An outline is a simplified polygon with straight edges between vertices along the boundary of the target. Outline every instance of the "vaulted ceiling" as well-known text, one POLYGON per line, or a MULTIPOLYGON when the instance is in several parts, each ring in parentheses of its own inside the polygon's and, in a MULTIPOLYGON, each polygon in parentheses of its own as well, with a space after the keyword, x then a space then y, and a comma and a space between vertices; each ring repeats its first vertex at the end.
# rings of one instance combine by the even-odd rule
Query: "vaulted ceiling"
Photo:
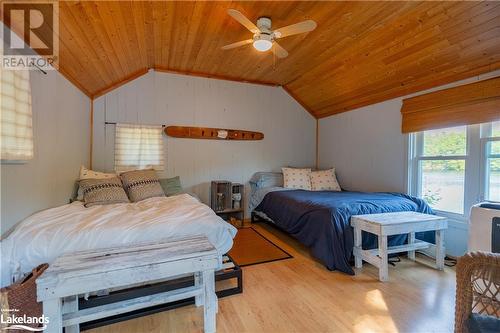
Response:
POLYGON ((469 77, 500 68, 500 2, 228 2, 99 1, 65 2, 60 1, 60 49, 59 70, 90 96, 97 96, 151 69, 283 86, 297 101, 318 118, 345 111, 469 77), (285 59, 276 58, 271 52, 259 53, 250 45, 232 50, 221 50, 221 46, 251 37, 251 33, 225 13, 230 7, 239 10, 254 22, 261 16, 271 17, 274 28, 313 18, 318 24, 318 28, 310 33, 283 38, 279 42, 291 54, 285 59))

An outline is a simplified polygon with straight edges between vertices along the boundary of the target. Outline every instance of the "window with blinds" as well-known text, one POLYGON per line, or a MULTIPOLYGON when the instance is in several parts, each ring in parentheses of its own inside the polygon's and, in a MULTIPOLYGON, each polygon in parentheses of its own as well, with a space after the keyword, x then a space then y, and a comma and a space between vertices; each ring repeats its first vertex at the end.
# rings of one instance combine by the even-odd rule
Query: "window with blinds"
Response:
POLYGON ((15 70, 8 70, 0 68, 0 94, 1 100, 0 104, 1 110, 0 115, 1 131, 0 140, 2 161, 25 161, 33 158, 33 139, 32 116, 31 93, 29 77, 29 71, 15 70))
POLYGON ((115 135, 115 171, 120 172, 137 169, 152 168, 156 170, 164 170, 163 148, 162 127, 158 126, 133 125, 129 124, 117 124, 115 135))

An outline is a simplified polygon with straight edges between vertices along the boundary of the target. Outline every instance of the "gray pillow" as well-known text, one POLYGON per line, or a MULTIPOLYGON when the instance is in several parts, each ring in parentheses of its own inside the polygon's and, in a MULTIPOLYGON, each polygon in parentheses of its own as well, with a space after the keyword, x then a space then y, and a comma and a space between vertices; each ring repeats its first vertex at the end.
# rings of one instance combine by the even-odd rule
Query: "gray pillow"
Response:
POLYGON ((123 187, 127 193, 129 198, 133 202, 137 202, 146 199, 154 197, 164 197, 165 195, 163 191, 158 178, 157 178, 155 170, 150 169, 148 170, 137 170, 125 172, 120 174, 120 177, 123 183, 123 187))
POLYGON ((127 195, 122 187, 122 183, 118 177, 113 178, 99 179, 86 179, 80 180, 80 187, 83 192, 84 203, 85 207, 88 207, 96 205, 100 205, 122 203, 128 203, 129 201, 127 195))
POLYGON ((160 184, 166 196, 171 196, 179 194, 184 193, 181 184, 179 175, 175 177, 163 179, 160 179, 160 184))
POLYGON ((283 174, 280 172, 256 172, 252 177, 249 182, 253 186, 257 189, 257 188, 278 187, 283 187, 283 174))

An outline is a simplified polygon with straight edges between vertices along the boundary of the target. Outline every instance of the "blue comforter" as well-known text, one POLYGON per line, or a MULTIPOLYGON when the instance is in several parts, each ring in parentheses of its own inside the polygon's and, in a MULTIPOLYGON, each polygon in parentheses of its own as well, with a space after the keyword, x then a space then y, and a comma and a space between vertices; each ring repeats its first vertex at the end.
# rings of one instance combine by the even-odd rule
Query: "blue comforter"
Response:
MULTIPOLYGON (((349 263, 353 249, 353 230, 350 224, 350 218, 354 215, 406 211, 415 211, 423 213, 433 214, 431 208, 421 199, 398 193, 378 193, 319 191, 289 190, 267 193, 255 210, 264 213, 275 222, 277 226, 283 229, 311 249, 313 255, 321 261, 329 270, 339 270, 354 276, 354 272, 349 263)), ((372 234, 363 232, 363 249, 377 248, 377 237, 372 234)), ((388 240, 389 246, 404 244, 407 240, 407 235, 400 235, 390 236, 388 240)), ((415 237, 434 243, 434 232, 417 233, 415 237)))

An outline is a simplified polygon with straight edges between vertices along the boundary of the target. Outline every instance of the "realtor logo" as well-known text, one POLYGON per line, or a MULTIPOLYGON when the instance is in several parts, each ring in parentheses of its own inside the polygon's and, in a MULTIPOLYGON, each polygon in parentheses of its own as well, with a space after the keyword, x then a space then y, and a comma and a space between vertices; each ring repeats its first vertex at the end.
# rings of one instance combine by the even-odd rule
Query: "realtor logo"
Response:
POLYGON ((9 69, 37 69, 51 70, 57 68, 57 59, 59 47, 58 28, 58 3, 54 1, 49 1, 6 1, 2 2, 2 20, 4 24, 2 31, 2 67, 9 69))
POLYGON ((15 314, 20 311, 17 309, 1 309, 0 320, 0 331, 19 330, 34 332, 40 332, 46 329, 49 322, 49 318, 42 314, 40 317, 34 317, 25 315, 27 314, 19 315, 15 314))

